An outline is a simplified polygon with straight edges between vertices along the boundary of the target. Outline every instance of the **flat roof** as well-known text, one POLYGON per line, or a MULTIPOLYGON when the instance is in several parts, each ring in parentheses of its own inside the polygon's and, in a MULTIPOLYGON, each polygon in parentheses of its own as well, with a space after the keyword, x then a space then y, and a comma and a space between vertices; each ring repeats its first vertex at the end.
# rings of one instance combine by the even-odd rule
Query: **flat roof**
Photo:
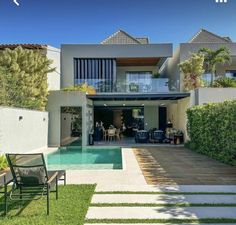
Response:
POLYGON ((171 92, 167 93, 98 93, 94 95, 87 95, 87 98, 98 101, 109 101, 114 100, 112 101, 119 100, 162 100, 176 100, 188 97, 190 96, 190 93, 186 92, 171 92))

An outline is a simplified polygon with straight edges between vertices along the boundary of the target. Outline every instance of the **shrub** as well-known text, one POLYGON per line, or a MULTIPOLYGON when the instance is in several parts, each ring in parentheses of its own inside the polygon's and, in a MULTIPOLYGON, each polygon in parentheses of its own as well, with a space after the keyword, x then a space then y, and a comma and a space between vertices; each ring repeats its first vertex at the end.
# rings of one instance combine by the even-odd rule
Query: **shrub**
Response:
POLYGON ((214 81, 212 86, 215 87, 236 87, 236 80, 232 78, 226 77, 221 77, 219 78, 214 81))
POLYGON ((236 165, 236 100, 232 101, 226 101, 222 103, 213 103, 201 106, 196 106, 191 108, 187 110, 187 116, 188 120, 187 124, 187 128, 190 139, 188 146, 192 149, 216 159, 221 161, 232 165, 236 165))
POLYGON ((96 94, 96 91, 94 87, 93 86, 89 86, 87 83, 82 83, 84 84, 80 84, 75 86, 72 86, 66 87, 62 90, 67 91, 77 91, 84 92, 90 94, 96 94))
POLYGON ((4 155, 0 155, 0 171, 6 169, 8 166, 6 158, 4 155))

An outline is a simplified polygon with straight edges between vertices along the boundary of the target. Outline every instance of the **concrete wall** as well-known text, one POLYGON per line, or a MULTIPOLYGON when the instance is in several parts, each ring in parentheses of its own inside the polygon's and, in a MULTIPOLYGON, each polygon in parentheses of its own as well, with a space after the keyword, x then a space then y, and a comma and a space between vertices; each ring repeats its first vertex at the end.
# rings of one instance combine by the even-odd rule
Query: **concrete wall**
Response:
POLYGON ((49 146, 60 146, 61 142, 61 107, 65 106, 82 107, 82 145, 87 145, 88 141, 88 134, 91 129, 91 127, 93 123, 92 106, 92 102, 89 100, 87 100, 85 93, 83 93, 75 91, 68 92, 62 91, 51 91, 49 95, 47 107, 46 106, 48 113, 49 111, 49 146))
POLYGON ((144 106, 144 127, 147 131, 148 130, 152 128, 159 128, 159 110, 158 106, 144 106))
POLYGON ((89 44, 76 45, 70 44, 66 45, 62 44, 61 47, 61 74, 62 72, 61 88, 74 85, 74 58, 123 58, 156 57, 168 57, 172 56, 172 44, 141 44, 143 45, 125 44, 127 45, 121 44, 109 45, 93 44, 87 45, 89 44))
POLYGON ((172 58, 167 59, 167 60, 163 66, 163 70, 161 71, 161 75, 169 78, 169 86, 170 90, 177 91, 181 90, 180 89, 180 74, 178 65, 180 62, 180 48, 178 47, 175 51, 172 58))
POLYGON ((52 68, 56 68, 57 69, 53 72, 48 74, 48 89, 51 90, 60 90, 61 75, 60 54, 60 49, 59 49, 49 46, 48 45, 46 54, 47 58, 53 60, 53 62, 51 66, 52 68))
POLYGON ((191 97, 189 97, 187 98, 181 99, 176 102, 178 103, 169 104, 167 107, 167 119, 171 121, 173 124, 173 128, 183 131, 185 138, 186 141, 188 139, 187 130, 187 126, 186 128, 187 122, 187 116, 186 111, 191 105, 191 97))
POLYGON ((31 110, 22 109, 5 107, 0 107, 0 153, 25 153, 34 150, 40 149, 47 148, 48 138, 48 112, 43 112, 31 110))
POLYGON ((202 105, 205 103, 218 102, 222 102, 228 100, 235 100, 236 98, 236 88, 202 88, 195 90, 195 104, 198 105, 202 105))

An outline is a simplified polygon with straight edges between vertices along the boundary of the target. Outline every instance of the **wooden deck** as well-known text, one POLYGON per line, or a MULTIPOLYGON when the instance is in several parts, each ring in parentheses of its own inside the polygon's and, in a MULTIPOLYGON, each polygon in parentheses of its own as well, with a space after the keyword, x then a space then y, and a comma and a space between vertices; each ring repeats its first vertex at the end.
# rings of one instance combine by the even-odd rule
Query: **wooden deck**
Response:
POLYGON ((194 185, 231 185, 236 184, 236 167, 230 166, 209 158, 205 156, 192 151, 185 148, 180 147, 176 148, 172 147, 147 147, 143 148, 137 148, 133 150, 139 163, 141 169, 143 173, 148 184, 155 185, 161 184, 194 185))

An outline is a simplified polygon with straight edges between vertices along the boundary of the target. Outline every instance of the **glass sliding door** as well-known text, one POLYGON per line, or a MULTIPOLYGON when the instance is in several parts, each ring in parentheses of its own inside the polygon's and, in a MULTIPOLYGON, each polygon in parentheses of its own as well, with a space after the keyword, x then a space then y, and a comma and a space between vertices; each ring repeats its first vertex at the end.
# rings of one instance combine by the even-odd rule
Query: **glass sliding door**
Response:
POLYGON ((127 83, 126 91, 129 92, 149 92, 152 86, 152 72, 148 71, 129 71, 131 72, 126 72, 126 85, 127 83))

